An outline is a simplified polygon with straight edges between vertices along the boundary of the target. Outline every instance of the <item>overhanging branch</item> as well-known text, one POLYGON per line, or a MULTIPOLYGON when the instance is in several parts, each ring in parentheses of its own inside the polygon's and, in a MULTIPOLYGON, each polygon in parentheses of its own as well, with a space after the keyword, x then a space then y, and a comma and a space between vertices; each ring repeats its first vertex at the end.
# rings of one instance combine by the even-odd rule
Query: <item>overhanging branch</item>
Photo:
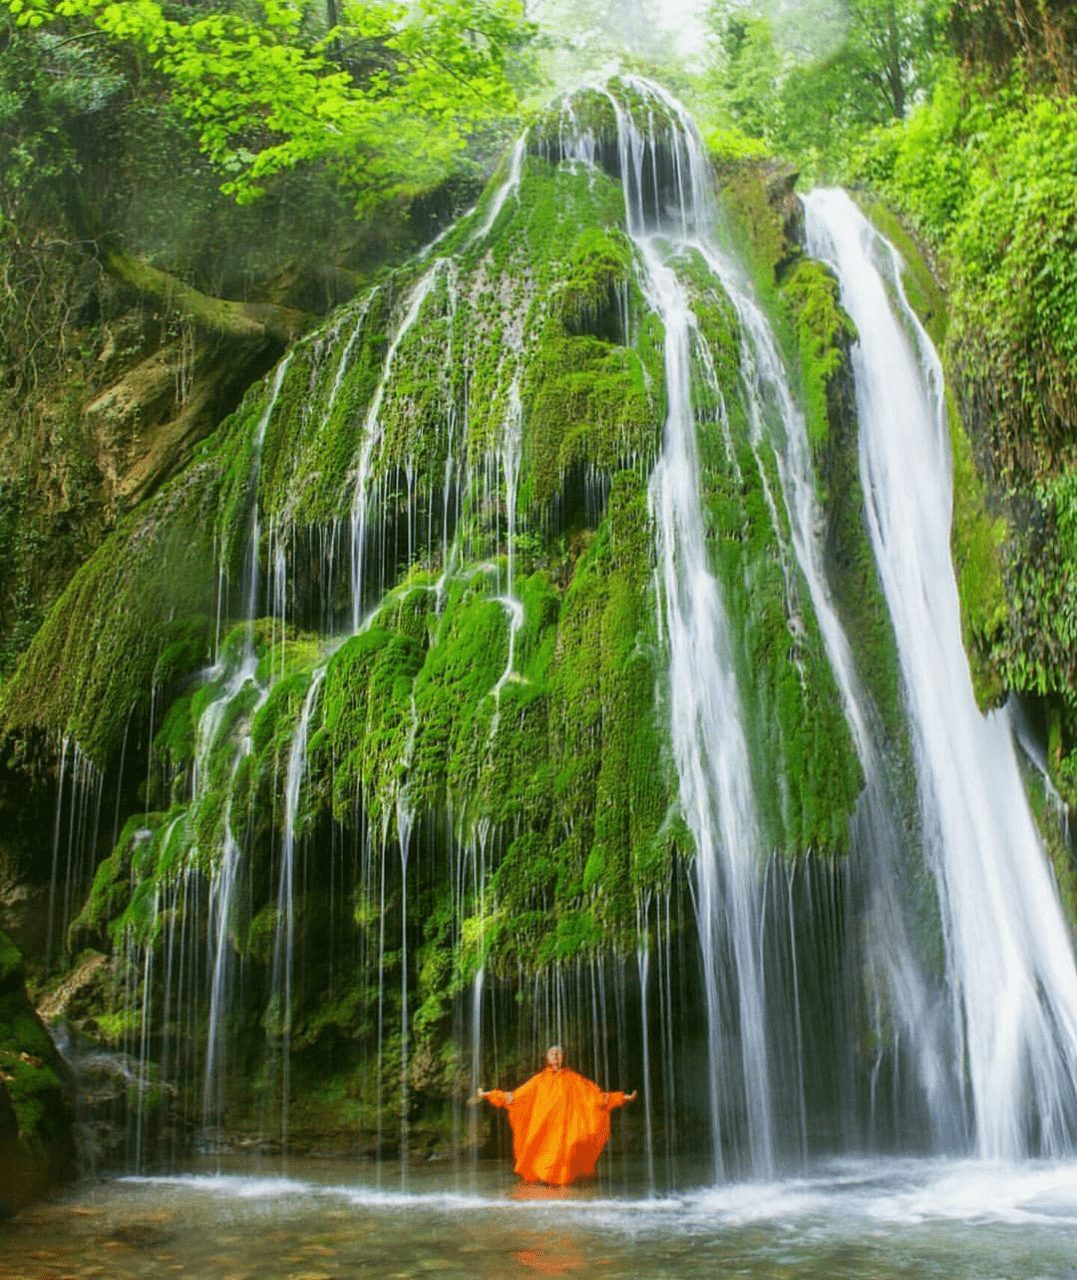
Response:
POLYGON ((312 320, 306 313, 270 303, 237 302, 206 295, 178 278, 134 256, 114 248, 105 248, 101 255, 102 264, 110 274, 128 284, 140 293, 157 300, 190 319, 197 327, 232 338, 243 340, 268 338, 287 346, 299 336, 312 320))

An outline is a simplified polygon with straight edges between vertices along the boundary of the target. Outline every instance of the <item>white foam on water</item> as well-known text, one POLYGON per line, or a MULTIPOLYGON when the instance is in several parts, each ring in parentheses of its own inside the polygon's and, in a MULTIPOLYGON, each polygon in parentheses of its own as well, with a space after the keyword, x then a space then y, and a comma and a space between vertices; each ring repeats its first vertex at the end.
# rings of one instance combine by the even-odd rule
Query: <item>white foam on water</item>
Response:
POLYGON ((237 1201, 303 1201, 318 1211, 334 1203, 381 1214, 515 1215, 551 1226, 561 1224, 600 1228, 618 1235, 693 1235, 756 1225, 812 1237, 849 1239, 909 1227, 954 1225, 1077 1229, 1077 1163, 1070 1161, 1021 1162, 931 1158, 856 1159, 826 1162, 806 1177, 743 1181, 666 1196, 621 1198, 592 1186, 557 1188, 514 1184, 471 1193, 444 1188, 387 1190, 371 1185, 336 1182, 328 1184, 282 1176, 206 1175, 129 1175, 116 1180, 125 1184, 172 1189, 237 1201))
POLYGON ((719 1222, 730 1227, 765 1221, 796 1221, 830 1212, 834 1208, 835 1196, 828 1184, 808 1179, 778 1181, 731 1183, 702 1192, 690 1198, 687 1205, 690 1216, 704 1219, 707 1225, 712 1226, 719 1222))
POLYGON ((290 1178, 270 1176, 257 1177, 219 1174, 215 1175, 128 1175, 117 1179, 121 1183, 180 1188, 200 1192, 207 1192, 238 1199, 268 1199, 309 1195, 318 1190, 313 1184, 290 1178))
POLYGON ((922 1223, 940 1219, 978 1223, 992 1222, 1024 1225, 1077 1226, 1077 1168, 1071 1163, 962 1162, 947 1162, 935 1177, 922 1185, 877 1196, 866 1201, 867 1216, 886 1223, 922 1223))

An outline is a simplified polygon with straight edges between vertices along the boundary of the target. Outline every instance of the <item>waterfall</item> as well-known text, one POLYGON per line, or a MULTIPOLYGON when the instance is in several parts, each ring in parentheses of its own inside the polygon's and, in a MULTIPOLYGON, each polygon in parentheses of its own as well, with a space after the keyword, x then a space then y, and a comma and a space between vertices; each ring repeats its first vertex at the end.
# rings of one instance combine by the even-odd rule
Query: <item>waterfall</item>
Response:
POLYGON ((417 320, 424 303, 445 270, 451 271, 451 260, 439 257, 420 278, 409 295, 407 309, 386 351, 380 378, 366 413, 362 429, 350 515, 351 579, 351 630, 353 634, 360 629, 363 616, 364 586, 364 556, 371 513, 370 479, 374 454, 381 441, 384 426, 380 416, 382 404, 399 347, 417 320))
MULTIPOLYGON (((261 525, 258 487, 265 437, 276 407, 291 358, 290 352, 277 367, 265 406, 254 432, 252 465, 248 481, 251 490, 249 538, 245 554, 243 591, 245 630, 243 651, 234 670, 227 671, 220 661, 203 674, 209 680, 223 677, 223 689, 203 710, 197 725, 197 748, 192 770, 191 791, 196 803, 209 789, 211 754, 222 747, 222 726, 233 705, 253 688, 256 692, 249 718, 259 710, 268 695, 268 687, 258 680, 258 661, 254 651, 254 629, 260 594, 260 557, 261 525)), ((223 1058, 224 1030, 232 964, 229 930, 232 923, 233 901, 243 854, 233 834, 232 813, 235 780, 252 747, 249 732, 242 732, 233 756, 223 822, 224 834, 223 847, 211 873, 209 892, 208 968, 211 975, 209 985, 209 1008, 202 1096, 202 1125, 220 1121, 226 1099, 227 1070, 223 1058)))
POLYGON ((232 923, 233 899, 236 888, 242 852, 233 832, 232 813, 235 781, 239 768, 251 749, 249 736, 245 736, 241 749, 236 754, 232 769, 224 818, 224 844, 219 865, 211 879, 209 897, 210 1004, 207 1029, 202 1111, 204 1124, 219 1121, 225 1106, 227 1075, 224 1066, 222 1049, 225 1017, 231 985, 232 953, 228 931, 232 923))
POLYGON ((897 256, 841 191, 818 191, 806 198, 809 250, 835 266, 844 304, 861 337, 853 353, 860 431, 860 467, 872 543, 895 631, 914 735, 924 839, 941 906, 951 1020, 953 1076, 957 1090, 965 1090, 978 1153, 985 1158, 1017 1158, 1036 1151, 1053 1156, 1072 1149, 1077 1120, 1077 971, 1058 895, 1025 796, 1006 714, 981 715, 976 703, 961 635, 959 603, 950 555, 951 481, 947 414, 939 359, 903 295, 897 256))
POLYGON ((497 597, 507 613, 509 628, 506 666, 494 687, 495 711, 491 721, 489 739, 492 744, 495 740, 499 723, 501 693, 505 686, 515 675, 514 666, 516 638, 524 622, 524 606, 515 594, 515 554, 518 492, 522 427, 522 409, 519 390, 519 381, 516 377, 510 386, 505 420, 502 428, 501 451, 501 465, 505 486, 506 556, 507 567, 505 595, 497 597))
MULTIPOLYGON (((761 1176, 773 1172, 774 1158, 764 992, 758 945, 759 874, 763 859, 749 755, 728 620, 719 585, 710 568, 703 527, 691 372, 695 323, 684 287, 666 257, 670 239, 676 249, 694 242, 709 220, 706 193, 709 172, 702 148, 683 110, 643 81, 630 82, 647 106, 647 134, 611 93, 618 129, 618 148, 628 230, 639 255, 644 293, 665 328, 664 355, 668 410, 662 452, 651 478, 648 498, 657 535, 664 630, 669 651, 673 749, 683 809, 696 844, 696 902, 708 1025, 708 1090, 713 1164, 717 1175, 724 1171, 724 1148, 738 1143, 733 1099, 742 1098, 750 1168, 761 1176), (656 114, 669 130, 661 140, 670 149, 673 195, 667 208, 660 190, 656 114), (735 1004, 740 1064, 736 1071, 725 1038, 731 1004, 735 1004)), ((575 146, 561 134, 566 158, 586 163, 594 156, 594 140, 585 134, 575 146)))
POLYGON ((519 190, 526 145, 526 134, 518 139, 511 154, 508 174, 495 193, 481 224, 473 232, 471 238, 472 242, 480 242, 488 236, 509 195, 519 190))
POLYGON ((62 740, 58 775, 56 815, 55 813, 52 847, 52 869, 48 910, 48 930, 46 948, 46 971, 50 967, 52 960, 53 937, 58 879, 61 820, 67 757, 70 740, 66 735, 62 740))
POLYGON ((45 958, 46 972, 68 957, 68 928, 89 885, 96 864, 105 778, 77 743, 66 734, 60 742, 55 814, 53 824, 45 958), (65 787, 68 793, 67 814, 66 857, 61 860, 61 834, 65 809, 65 787))
MULTIPOLYGON (((873 717, 826 583, 819 537, 821 522, 806 430, 767 322, 739 268, 713 241, 706 160, 684 111, 650 86, 631 80, 632 114, 607 90, 617 119, 619 160, 628 229, 639 255, 641 287, 665 328, 667 416, 664 449, 650 480, 650 498, 658 545, 664 631, 668 645, 672 740, 682 807, 696 843, 695 898, 707 1010, 710 1065, 708 1083, 715 1169, 721 1172, 725 1148, 738 1146, 738 1125, 746 1124, 748 1166, 759 1175, 774 1170, 776 1082, 767 1032, 769 980, 763 972, 769 907, 759 885, 764 851, 729 620, 704 539, 691 368, 706 349, 677 269, 679 256, 697 253, 734 306, 740 326, 742 392, 750 423, 753 454, 780 554, 789 598, 795 601, 798 569, 807 586, 865 779, 854 832, 858 882, 869 922, 859 946, 873 996, 877 1053, 872 1074, 872 1115, 883 1052, 891 1052, 896 1090, 903 1044, 929 1117, 935 1146, 953 1146, 961 1136, 961 1069, 949 1059, 945 1011, 917 951, 916 927, 902 903, 902 834, 872 728, 873 717), (761 450, 773 447, 782 494, 771 493, 761 450), (732 1070, 727 1035, 734 1005, 740 1071, 732 1070), (881 1023, 889 1015, 896 1019, 891 1040, 881 1023)), ((807 1152, 802 1011, 794 904, 795 869, 784 882, 791 989, 792 1073, 801 1153, 807 1152)), ((1028 1066, 1046 1097, 1039 1141, 1046 1150, 1059 1149, 1058 1131, 1070 1084, 1047 1086, 1034 1053, 1028 1066)), ((559 155, 575 164, 595 164, 599 147, 566 107, 559 119, 559 155)), ((1020 1144, 989 1142, 980 1149, 988 1153, 1023 1149, 1020 1144)), ((1058 911, 1062 964, 1073 966, 1058 911)), ((1061 1030, 1058 1053, 1069 1062, 1068 1034, 1061 1030)), ((1063 1028, 1073 1019, 1066 999, 1058 1017, 1063 1028)), ((909 1123, 895 1095, 895 1123, 909 1123)), ((710 392, 720 401, 722 392, 712 372, 710 392)), ((942 539, 942 563, 949 567, 948 543, 942 539)), ((1046 1042, 1046 1022, 1033 1039, 1046 1042)), ((641 981, 648 969, 641 952, 641 981)))
POLYGON ((253 656, 253 626, 259 604, 261 583, 260 577, 261 523, 259 496, 258 492, 264 443, 267 430, 274 413, 292 356, 290 351, 277 367, 265 408, 256 427, 253 443, 253 455, 248 479, 251 495, 251 526, 246 552, 244 579, 244 617, 249 623, 247 642, 248 657, 253 656))
MULTIPOLYGON (((955 1118, 954 1091, 944 1066, 936 1002, 918 962, 900 892, 901 837, 895 814, 896 805, 872 730, 874 712, 859 679, 848 639, 830 594, 823 565, 819 530, 823 527, 805 418, 791 387, 770 326, 737 262, 705 240, 697 246, 734 306, 741 325, 742 380, 757 462, 762 439, 772 437, 796 563, 805 580, 865 779, 857 816, 854 846, 868 865, 857 868, 864 885, 870 924, 866 960, 878 989, 873 1020, 878 1044, 873 1076, 880 1070, 886 1038, 881 1027, 883 1003, 897 1015, 901 1032, 913 1047, 917 1083, 927 1105, 935 1145, 954 1146, 960 1124, 955 1118)), ((792 905, 795 872, 788 885, 790 900, 790 942, 801 1110, 802 1149, 806 1149, 799 997, 792 905)), ((776 536, 783 548, 785 538, 768 492, 776 536)))
MULTIPOLYGON (((151 1099, 195 1078, 183 1132, 202 1126, 276 1128, 285 1156, 333 1106, 408 1168, 446 1141, 445 1104, 459 1143, 464 1085, 506 1085, 555 1040, 604 1087, 640 1090, 623 1122, 648 1186, 679 1184, 681 1154, 710 1157, 712 1175, 769 1177, 818 1153, 889 1143, 1003 1156, 1069 1151, 1077 1128, 1077 973, 1049 872, 1022 792, 1007 718, 977 712, 965 663, 949 551, 948 461, 939 365, 903 299, 892 253, 838 194, 808 198, 812 250, 836 264, 861 341, 854 354, 869 529, 896 635, 911 727, 877 713, 871 671, 831 596, 811 442, 777 340, 746 275, 720 243, 708 159, 685 110, 654 86, 630 76, 561 102, 517 143, 485 201, 438 249, 384 282, 284 360, 237 434, 220 568, 214 665, 176 697, 167 679, 152 688, 146 815, 96 889, 92 925, 111 928, 125 902, 123 1043, 138 1064, 134 1154, 141 1161, 170 1132, 151 1099), (233 632, 222 639, 227 573, 245 537, 233 632), (325 1066, 348 1085, 311 1106, 291 1086, 319 1080, 325 1066), (920 824, 902 809, 910 741, 919 771, 920 824)), ((47 951, 54 960, 98 822, 101 788, 74 738, 59 737, 47 951)), ((471 1111, 465 1128, 477 1154, 485 1112, 471 1111)))

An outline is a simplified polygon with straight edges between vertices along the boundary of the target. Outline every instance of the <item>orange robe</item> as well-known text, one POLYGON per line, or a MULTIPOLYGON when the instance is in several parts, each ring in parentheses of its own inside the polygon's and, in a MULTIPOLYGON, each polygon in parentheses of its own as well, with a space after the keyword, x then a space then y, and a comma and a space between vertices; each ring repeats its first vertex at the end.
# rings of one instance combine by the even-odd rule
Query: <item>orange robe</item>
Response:
POLYGON ((502 1090, 492 1090, 484 1095, 489 1102, 508 1111, 514 1137, 515 1172, 527 1181, 564 1186, 579 1177, 593 1174, 597 1160, 610 1136, 609 1110, 624 1104, 624 1092, 604 1092, 595 1084, 566 1067, 558 1071, 547 1067, 513 1091, 511 1096, 502 1090))

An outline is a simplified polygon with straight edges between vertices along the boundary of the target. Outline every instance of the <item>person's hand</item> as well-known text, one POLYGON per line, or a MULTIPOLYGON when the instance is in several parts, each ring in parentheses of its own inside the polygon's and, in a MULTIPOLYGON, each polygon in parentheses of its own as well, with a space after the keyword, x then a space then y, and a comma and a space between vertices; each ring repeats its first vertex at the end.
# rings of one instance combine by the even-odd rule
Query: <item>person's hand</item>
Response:
POLYGON ((630 1094, 625 1095, 625 1102, 628 1103, 633 1102, 637 1098, 638 1094, 638 1090, 632 1090, 634 1091, 630 1094))
POLYGON ((481 1087, 477 1087, 477 1098, 481 1100, 486 1096, 486 1091, 481 1087))

